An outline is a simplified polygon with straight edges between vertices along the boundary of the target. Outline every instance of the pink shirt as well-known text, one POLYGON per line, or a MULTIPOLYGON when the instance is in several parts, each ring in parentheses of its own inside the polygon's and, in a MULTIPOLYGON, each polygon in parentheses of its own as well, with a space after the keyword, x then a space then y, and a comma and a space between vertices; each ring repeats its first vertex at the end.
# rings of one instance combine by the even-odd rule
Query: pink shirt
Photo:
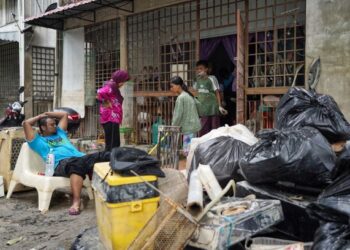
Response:
POLYGON ((100 123, 103 124, 109 122, 111 122, 121 124, 122 122, 123 113, 122 108, 123 98, 118 88, 116 92, 113 92, 111 85, 107 83, 101 88, 97 91, 99 101, 108 101, 112 104, 111 107, 105 107, 101 104, 99 109, 100 113, 100 123))

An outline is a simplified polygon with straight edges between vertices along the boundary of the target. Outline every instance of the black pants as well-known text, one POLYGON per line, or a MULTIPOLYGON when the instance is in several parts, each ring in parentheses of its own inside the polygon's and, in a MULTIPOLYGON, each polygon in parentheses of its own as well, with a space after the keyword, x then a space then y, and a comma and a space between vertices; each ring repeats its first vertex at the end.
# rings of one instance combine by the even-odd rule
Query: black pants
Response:
POLYGON ((99 152, 82 156, 83 157, 72 157, 61 160, 55 170, 54 175, 55 176, 71 177, 69 176, 72 174, 76 174, 84 178, 92 173, 93 169, 95 163, 102 162, 108 162, 110 159, 110 152, 104 151, 103 152, 99 152))
POLYGON ((120 145, 120 141, 119 124, 110 122, 106 122, 108 123, 103 124, 103 126, 105 134, 105 149, 106 151, 110 151, 115 147, 119 147, 120 145))

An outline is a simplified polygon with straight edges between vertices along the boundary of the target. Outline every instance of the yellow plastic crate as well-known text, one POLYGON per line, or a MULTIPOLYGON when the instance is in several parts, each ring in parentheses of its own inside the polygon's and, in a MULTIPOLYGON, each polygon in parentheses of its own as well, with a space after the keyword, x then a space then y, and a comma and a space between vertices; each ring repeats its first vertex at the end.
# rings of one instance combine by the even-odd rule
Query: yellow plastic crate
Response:
MULTIPOLYGON (((109 172, 110 168, 108 163, 99 163, 94 165, 93 186, 95 193, 96 215, 98 228, 100 239, 106 249, 115 249, 119 250, 127 249, 130 244, 157 210, 159 199, 159 194, 150 188, 138 177, 123 177, 113 172, 109 172)), ((156 184, 157 176, 143 176, 143 178, 152 183, 156 184)))

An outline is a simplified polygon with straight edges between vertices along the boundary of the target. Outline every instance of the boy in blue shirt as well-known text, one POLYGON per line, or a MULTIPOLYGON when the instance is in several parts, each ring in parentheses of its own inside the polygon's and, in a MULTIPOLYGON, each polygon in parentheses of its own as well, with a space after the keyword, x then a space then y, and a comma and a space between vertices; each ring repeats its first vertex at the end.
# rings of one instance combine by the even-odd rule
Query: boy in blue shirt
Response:
POLYGON ((40 155, 43 160, 45 161, 51 148, 55 157, 55 169, 54 176, 61 176, 70 178, 71 187, 73 199, 73 203, 69 210, 69 215, 76 215, 80 214, 80 196, 85 176, 92 173, 94 164, 97 162, 109 161, 110 156, 109 152, 99 152, 94 154, 86 155, 75 148, 70 141, 67 135, 68 114, 64 112, 46 112, 35 117, 28 119, 23 122, 25 137, 31 149, 40 155), (40 134, 34 132, 33 127, 32 127, 37 121, 39 125, 40 134), (55 118, 56 119, 60 119, 57 127, 55 118))

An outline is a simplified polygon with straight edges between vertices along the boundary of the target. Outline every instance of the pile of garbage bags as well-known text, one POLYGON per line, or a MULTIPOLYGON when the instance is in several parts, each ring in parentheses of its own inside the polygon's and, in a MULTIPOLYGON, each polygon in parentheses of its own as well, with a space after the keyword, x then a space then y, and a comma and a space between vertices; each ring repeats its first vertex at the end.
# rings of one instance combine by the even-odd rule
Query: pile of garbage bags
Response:
POLYGON ((310 215, 319 220, 321 225, 315 233, 313 249, 350 249, 350 223, 349 225, 350 217, 350 172, 348 171, 340 176, 320 194, 316 202, 309 205, 307 209, 310 215))
POLYGON ((225 185, 230 179, 240 180, 243 178, 253 184, 274 183, 284 181, 311 187, 324 187, 332 183, 334 179, 342 173, 350 159, 350 150, 346 150, 337 158, 336 154, 332 148, 332 144, 350 139, 350 125, 331 96, 318 94, 314 89, 308 90, 297 87, 291 87, 287 93, 281 98, 276 110, 276 129, 261 130, 257 135, 257 139, 244 125, 238 125, 231 127, 222 127, 200 138, 193 139, 187 163, 187 169, 189 174, 201 164, 210 165, 221 186, 225 185))
POLYGON ((240 164, 241 171, 246 180, 254 184, 269 183, 275 183, 281 181, 285 181, 301 185, 315 187, 324 187, 332 183, 335 178, 340 175, 350 159, 350 154, 346 153, 341 157, 337 159, 336 155, 331 144, 350 139, 350 125, 346 120, 335 101, 331 96, 318 94, 313 89, 307 90, 297 87, 291 87, 287 93, 281 98, 276 110, 276 125, 277 129, 273 129, 260 131, 257 135, 259 142, 252 146, 246 155, 241 159, 240 164))
POLYGON ((322 135, 318 130, 311 127, 280 130, 269 129, 271 130, 263 130, 258 133, 259 142, 252 146, 246 155, 241 159, 240 164, 243 176, 249 182, 253 184, 266 183, 275 183, 279 181, 287 181, 302 185, 317 186, 323 186, 331 183, 331 179, 332 173, 335 167, 336 156, 327 140, 322 135))
POLYGON ((228 136, 220 136, 198 145, 194 153, 190 170, 191 173, 195 166, 200 166, 198 164, 209 165, 213 171, 221 187, 224 187, 232 179, 237 180, 243 178, 238 174, 239 166, 239 161, 249 149, 249 145, 243 142, 228 136), (217 150, 222 149, 224 150, 217 150))
POLYGON ((317 94, 315 90, 307 90, 297 87, 292 87, 282 98, 277 106, 276 115, 276 125, 279 130, 309 126, 318 129, 331 143, 343 140, 350 140, 350 125, 345 118, 334 99, 328 95, 317 94))
POLYGON ((231 179, 239 180, 244 179, 250 183, 256 185, 264 184, 273 186, 282 183, 293 183, 289 187, 301 186, 309 189, 317 190, 317 201, 308 206, 307 210, 310 216, 320 221, 320 226, 315 233, 313 249, 350 249, 350 125, 342 113, 334 99, 328 95, 318 94, 314 89, 308 90, 297 87, 291 87, 287 93, 282 97, 277 107, 275 121, 276 129, 268 129, 259 131, 255 137, 242 125, 222 128, 213 131, 207 135, 193 140, 187 164, 189 174, 201 164, 209 165, 222 187, 231 179), (341 148, 336 149, 335 145, 341 148))
POLYGON ((197 169, 200 164, 210 166, 222 189, 232 178, 236 181, 242 178, 238 172, 239 168, 239 162, 246 152, 249 150, 250 146, 255 144, 258 140, 245 126, 239 124, 231 127, 223 127, 213 130, 209 133, 199 138, 195 138, 191 141, 191 145, 187 163, 188 176, 190 176, 193 170, 197 169))

